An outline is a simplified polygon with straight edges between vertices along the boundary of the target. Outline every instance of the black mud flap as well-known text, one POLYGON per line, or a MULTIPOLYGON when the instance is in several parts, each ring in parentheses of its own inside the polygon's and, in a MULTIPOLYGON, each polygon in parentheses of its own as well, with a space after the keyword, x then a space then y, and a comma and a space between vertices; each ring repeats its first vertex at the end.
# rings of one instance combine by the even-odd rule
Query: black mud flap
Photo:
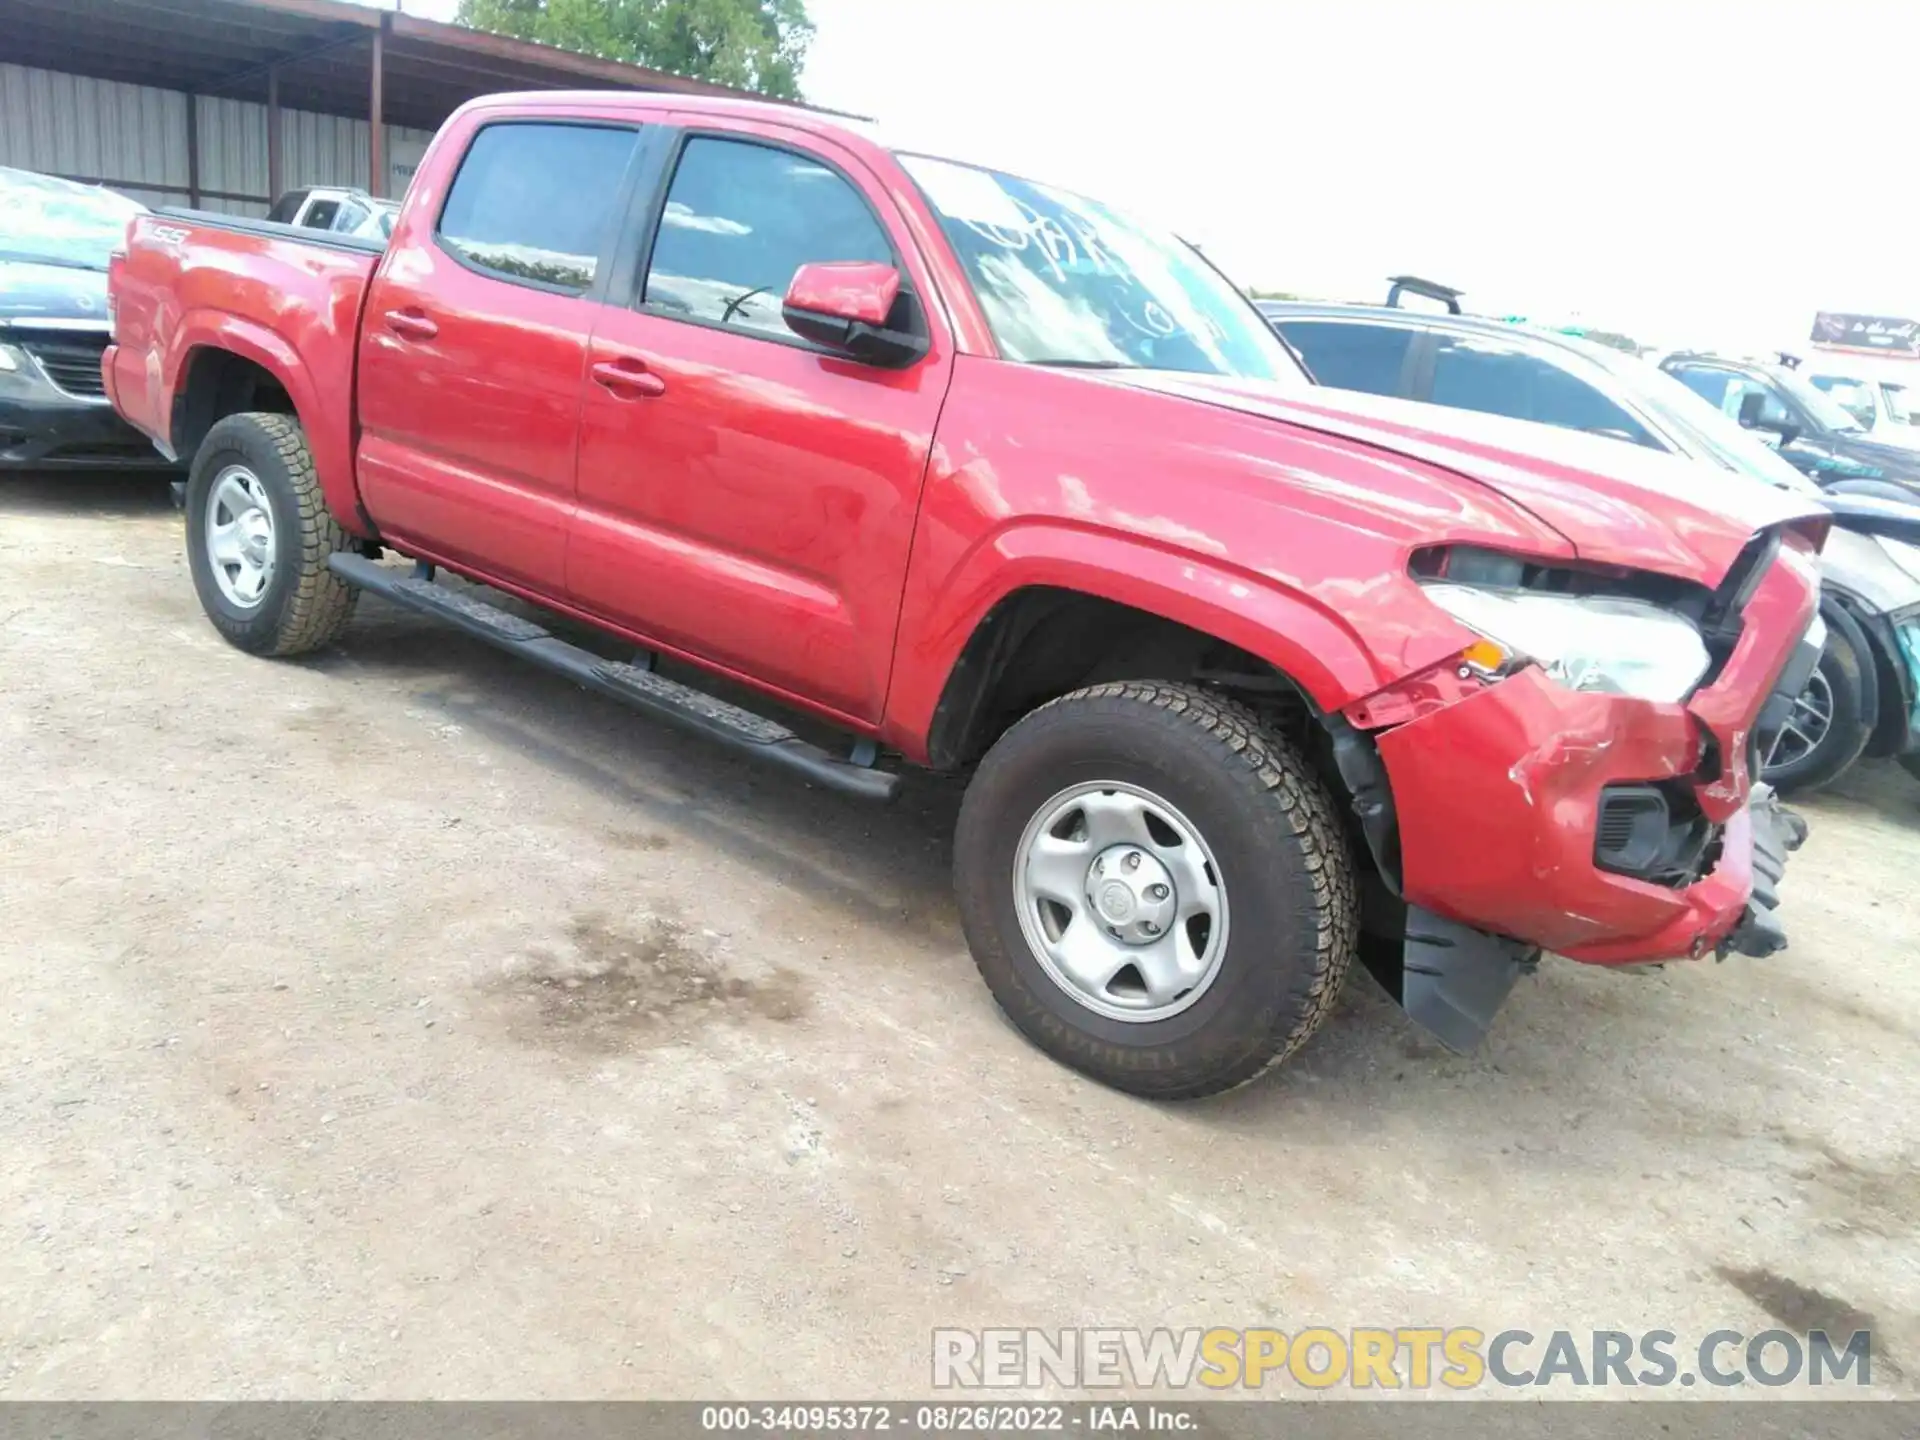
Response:
POLYGON ((1477 1047, 1519 976, 1537 968, 1539 949, 1488 934, 1411 905, 1405 913, 1405 934, 1397 955, 1390 952, 1385 937, 1370 936, 1362 960, 1407 1014, 1449 1049, 1463 1054, 1477 1047))
POLYGON ((1803 845, 1809 829, 1804 818, 1781 804, 1772 787, 1758 782, 1750 793, 1749 806, 1753 840, 1751 897, 1740 921, 1716 947, 1716 958, 1724 959, 1731 952, 1762 959, 1786 947, 1788 939, 1776 913, 1780 902, 1779 889, 1789 854, 1803 845))

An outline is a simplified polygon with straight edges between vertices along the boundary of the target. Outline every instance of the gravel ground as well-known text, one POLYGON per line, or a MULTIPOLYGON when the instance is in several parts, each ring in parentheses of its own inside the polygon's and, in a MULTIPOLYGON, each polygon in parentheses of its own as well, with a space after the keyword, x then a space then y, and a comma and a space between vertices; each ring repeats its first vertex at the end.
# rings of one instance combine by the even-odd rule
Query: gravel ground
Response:
POLYGON ((1396 1325, 1707 1330, 1874 1326, 1876 1389, 1911 1394, 1920 1375, 1916 910, 1920 788, 1892 766, 1867 766, 1807 807, 1815 832, 1787 878, 1788 953, 1621 975, 1551 961, 1519 988, 1479 1053, 1459 1059, 1418 1034, 1362 976, 1308 1050, 1267 1082, 1217 1101, 1162 1107, 1109 1093, 1047 1062, 999 1020, 963 949, 946 872, 957 790, 919 779, 894 809, 871 810, 766 773, 372 600, 338 649, 304 662, 259 662, 224 646, 200 617, 163 483, 93 478, 0 480, 0 1393, 4 1397, 851 1397, 926 1393, 933 1326, 1396 1325))

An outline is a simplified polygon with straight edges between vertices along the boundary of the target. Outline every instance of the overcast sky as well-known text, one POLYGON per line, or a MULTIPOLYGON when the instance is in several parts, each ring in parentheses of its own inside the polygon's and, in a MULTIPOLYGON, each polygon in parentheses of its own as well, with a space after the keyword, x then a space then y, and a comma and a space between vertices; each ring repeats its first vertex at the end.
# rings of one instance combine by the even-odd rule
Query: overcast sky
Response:
MULTIPOLYGON (((810 101, 870 115, 914 146, 998 164, 1121 203, 1179 228, 1242 282, 1321 296, 1380 299, 1386 275, 1411 270, 1464 288, 1471 309, 1623 329, 1650 343, 1767 345, 1803 339, 1815 308, 1920 316, 1920 3, 1530 0, 807 0, 818 31, 802 83, 810 101)), ((446 15, 451 0, 406 0, 409 12, 446 15)))

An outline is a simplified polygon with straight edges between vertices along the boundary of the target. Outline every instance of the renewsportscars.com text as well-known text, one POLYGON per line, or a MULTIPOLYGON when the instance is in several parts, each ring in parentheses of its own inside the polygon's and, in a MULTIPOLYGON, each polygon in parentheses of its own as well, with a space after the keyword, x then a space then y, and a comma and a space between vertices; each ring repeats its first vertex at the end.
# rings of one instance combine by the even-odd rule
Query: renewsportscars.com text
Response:
POLYGON ((1317 1326, 1290 1333, 1273 1328, 935 1330, 931 1379, 936 1390, 1087 1388, 1240 1390, 1275 1386, 1469 1390, 1485 1386, 1548 1388, 1621 1387, 1868 1386, 1872 1376, 1872 1336, 1865 1329, 1834 1340, 1824 1332, 1714 1330, 1691 1342, 1668 1330, 1532 1331, 1514 1328, 1490 1332, 1474 1327, 1359 1327, 1343 1330, 1317 1326))

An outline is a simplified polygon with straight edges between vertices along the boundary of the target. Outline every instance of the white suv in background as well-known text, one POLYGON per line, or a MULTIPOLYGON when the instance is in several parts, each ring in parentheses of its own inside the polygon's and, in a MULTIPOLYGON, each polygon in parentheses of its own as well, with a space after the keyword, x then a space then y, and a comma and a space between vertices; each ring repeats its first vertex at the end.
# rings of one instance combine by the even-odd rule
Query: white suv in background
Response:
POLYGON ((1898 380, 1882 373, 1883 365, 1839 355, 1818 353, 1802 358, 1796 369, 1809 383, 1828 394, 1879 441, 1920 450, 1920 424, 1910 406, 1920 403, 1920 360, 1892 363, 1906 367, 1898 380))
POLYGON ((271 221, 337 234, 370 237, 384 241, 389 238, 398 207, 397 202, 376 199, 366 192, 357 189, 326 187, 308 187, 284 193, 274 204, 266 218, 271 221))

